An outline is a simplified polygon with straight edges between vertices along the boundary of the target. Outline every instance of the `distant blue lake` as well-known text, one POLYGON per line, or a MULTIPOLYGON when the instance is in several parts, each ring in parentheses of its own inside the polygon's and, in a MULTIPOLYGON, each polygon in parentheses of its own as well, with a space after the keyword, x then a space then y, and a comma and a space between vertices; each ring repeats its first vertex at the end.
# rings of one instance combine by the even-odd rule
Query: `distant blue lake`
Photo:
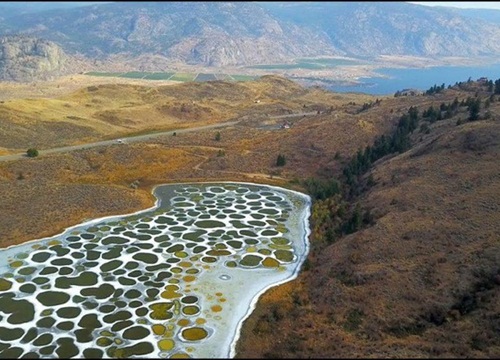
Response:
POLYGON ((360 78, 361 85, 347 86, 339 86, 333 85, 329 86, 325 86, 326 89, 337 92, 358 92, 376 95, 388 95, 393 94, 397 91, 409 88, 417 89, 425 91, 436 84, 440 85, 444 83, 446 87, 461 81, 466 81, 470 78, 475 81, 482 76, 494 81, 500 78, 500 63, 496 64, 481 66, 443 66, 427 68, 413 69, 389 68, 381 68, 376 70, 377 73, 389 76, 389 78, 372 77, 370 78, 360 78))

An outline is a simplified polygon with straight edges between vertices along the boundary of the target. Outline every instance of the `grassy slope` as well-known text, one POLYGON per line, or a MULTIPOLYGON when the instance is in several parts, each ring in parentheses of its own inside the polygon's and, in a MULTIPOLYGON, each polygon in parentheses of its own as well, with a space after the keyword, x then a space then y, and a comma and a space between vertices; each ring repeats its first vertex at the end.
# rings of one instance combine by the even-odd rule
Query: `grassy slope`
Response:
MULTIPOLYGON (((30 147, 45 148, 64 146, 155 130, 189 127, 232 119, 244 114, 268 111, 271 104, 281 105, 281 108, 300 110, 299 103, 302 90, 294 86, 292 90, 274 90, 280 88, 280 84, 273 84, 273 77, 268 77, 267 80, 244 83, 211 82, 153 86, 111 83, 88 86, 66 95, 53 98, 36 98, 28 97, 9 99, 0 103, 0 116, 2 120, 2 131, 0 135, 0 144, 5 150, 22 151, 30 147), (254 103, 255 98, 261 98, 262 103, 254 103)), ((310 104, 319 103, 334 104, 336 100, 323 94, 320 98, 305 97, 304 102, 310 104)), ((288 86, 293 83, 287 81, 288 86)))
POLYGON ((270 357, 274 358, 305 357, 394 357, 398 358, 413 357, 499 357, 500 343, 498 337, 500 304, 497 300, 500 293, 500 242, 499 164, 500 142, 499 102, 489 109, 494 114, 491 119, 456 126, 456 118, 435 123, 429 135, 416 134, 414 148, 402 154, 376 163, 371 173, 377 184, 359 199, 363 207, 371 209, 375 217, 375 225, 339 239, 331 245, 326 245, 320 236, 312 237, 313 247, 307 270, 292 284, 271 290, 261 298, 257 310, 245 324, 243 340, 238 345, 238 357, 270 357))

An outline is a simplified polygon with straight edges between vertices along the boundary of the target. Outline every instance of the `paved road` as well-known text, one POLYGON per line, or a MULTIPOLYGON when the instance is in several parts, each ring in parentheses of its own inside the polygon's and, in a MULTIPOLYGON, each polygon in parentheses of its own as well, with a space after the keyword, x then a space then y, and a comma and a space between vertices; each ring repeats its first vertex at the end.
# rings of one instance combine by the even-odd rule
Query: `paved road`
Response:
MULTIPOLYGON (((142 135, 120 138, 125 143, 130 143, 142 141, 166 135, 171 135, 175 132, 179 134, 183 133, 223 127, 237 124, 240 121, 230 121, 228 122, 220 123, 197 127, 153 133, 142 135)), ((70 151, 90 148, 107 145, 116 144, 118 139, 111 139, 113 140, 108 140, 85 144, 70 146, 55 148, 44 150, 39 150, 39 155, 68 152, 70 151)), ((8 161, 26 158, 26 152, 23 153, 0 156, 0 161, 8 161)))

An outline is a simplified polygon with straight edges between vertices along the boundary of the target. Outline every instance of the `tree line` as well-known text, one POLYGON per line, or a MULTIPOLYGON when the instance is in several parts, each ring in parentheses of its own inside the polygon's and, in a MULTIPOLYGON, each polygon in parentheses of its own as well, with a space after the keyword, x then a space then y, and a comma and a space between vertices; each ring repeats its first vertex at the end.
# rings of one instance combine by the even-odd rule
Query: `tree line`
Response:
MULTIPOLYGON (((457 97, 449 103, 441 103, 439 107, 430 106, 420 113, 417 107, 411 107, 399 119, 395 128, 391 133, 382 135, 376 138, 372 144, 358 150, 343 166, 341 176, 337 178, 322 179, 318 178, 309 178, 302 181, 303 185, 312 198, 314 204, 311 219, 313 232, 317 237, 325 239, 327 243, 331 243, 341 236, 352 233, 373 222, 373 217, 368 209, 363 209, 360 204, 355 202, 361 193, 375 184, 372 176, 364 177, 374 162, 388 155, 402 153, 408 150, 411 146, 411 136, 419 126, 420 120, 428 121, 421 126, 420 131, 425 130, 430 131, 427 124, 442 120, 448 119, 458 114, 461 107, 466 107, 469 114, 465 121, 475 121, 480 119, 481 99, 477 94, 474 98, 470 96, 460 101, 457 97)), ((493 96, 500 93, 500 78, 494 82, 490 80, 484 84, 492 91, 490 98, 484 102, 484 108, 488 107, 490 102, 494 100, 493 96)), ((440 86, 434 85, 427 94, 433 94, 444 90, 444 84, 440 86)))

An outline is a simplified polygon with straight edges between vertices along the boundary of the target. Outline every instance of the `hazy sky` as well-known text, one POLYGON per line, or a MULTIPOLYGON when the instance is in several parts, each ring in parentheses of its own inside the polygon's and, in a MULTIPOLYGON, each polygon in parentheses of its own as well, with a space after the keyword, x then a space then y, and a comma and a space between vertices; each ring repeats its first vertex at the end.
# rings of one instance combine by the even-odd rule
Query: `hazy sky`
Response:
POLYGON ((479 8, 496 9, 500 10, 500 1, 484 2, 479 1, 475 2, 434 2, 431 1, 427 2, 411 2, 411 3, 430 6, 442 6, 462 8, 479 8))

